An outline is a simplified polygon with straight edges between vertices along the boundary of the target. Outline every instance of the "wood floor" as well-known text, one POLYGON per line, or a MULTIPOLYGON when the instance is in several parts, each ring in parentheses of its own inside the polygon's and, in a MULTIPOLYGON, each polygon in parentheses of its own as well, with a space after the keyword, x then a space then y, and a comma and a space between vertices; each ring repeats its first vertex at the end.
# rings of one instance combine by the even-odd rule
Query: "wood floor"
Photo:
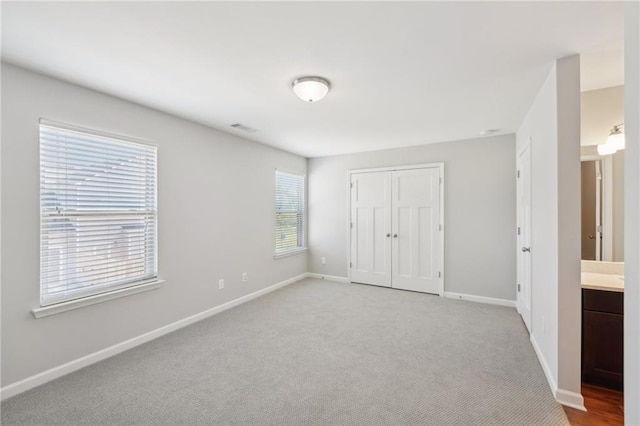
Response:
POLYGON ((584 402, 587 412, 582 411, 567 407, 563 407, 572 426, 603 425, 607 425, 612 426, 624 424, 623 399, 623 393, 616 391, 592 385, 582 384, 582 394, 584 398, 584 402))

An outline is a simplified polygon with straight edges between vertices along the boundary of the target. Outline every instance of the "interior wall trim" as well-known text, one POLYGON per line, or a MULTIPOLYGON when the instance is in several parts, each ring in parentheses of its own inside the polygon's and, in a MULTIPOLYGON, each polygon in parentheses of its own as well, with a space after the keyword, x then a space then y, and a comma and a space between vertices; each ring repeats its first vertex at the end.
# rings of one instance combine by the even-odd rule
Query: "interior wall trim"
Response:
POLYGON ((535 339, 533 334, 531 334, 530 339, 533 348, 539 361, 555 399, 559 403, 563 405, 583 411, 587 411, 584 405, 584 399, 581 394, 558 388, 556 383, 552 375, 549 367, 535 339))
POLYGON ((342 283, 350 283, 349 279, 346 277, 335 276, 316 273, 307 273, 307 277, 312 278, 319 279, 323 279, 329 281, 337 282, 342 283))
POLYGON ((516 301, 514 300, 503 299, 472 295, 459 293, 450 292, 444 291, 444 297, 448 298, 468 301, 496 305, 509 307, 516 308, 516 301))
POLYGON ((584 399, 581 394, 558 388, 555 397, 557 402, 563 405, 583 411, 587 411, 584 405, 584 399))
POLYGON ((554 399, 558 388, 554 378, 550 369, 543 354, 538 345, 533 334, 530 334, 530 341, 537 357, 540 363, 554 397, 554 399))

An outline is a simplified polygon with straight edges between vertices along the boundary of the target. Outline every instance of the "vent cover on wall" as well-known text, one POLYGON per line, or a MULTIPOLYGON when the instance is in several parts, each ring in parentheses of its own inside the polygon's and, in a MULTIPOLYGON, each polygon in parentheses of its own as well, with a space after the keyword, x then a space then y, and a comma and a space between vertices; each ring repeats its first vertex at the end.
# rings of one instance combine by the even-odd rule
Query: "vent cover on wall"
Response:
POLYGON ((251 133, 253 133, 257 132, 257 130, 239 123, 234 123, 236 124, 232 124, 231 127, 244 131, 251 133))

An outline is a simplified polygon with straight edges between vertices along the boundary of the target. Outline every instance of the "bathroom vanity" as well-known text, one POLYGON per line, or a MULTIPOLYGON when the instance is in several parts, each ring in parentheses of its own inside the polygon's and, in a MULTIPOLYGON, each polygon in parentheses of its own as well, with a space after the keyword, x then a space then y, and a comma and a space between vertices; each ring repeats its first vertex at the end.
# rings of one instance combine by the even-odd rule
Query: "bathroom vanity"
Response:
POLYGON ((622 266, 607 269, 605 265, 600 265, 603 270, 595 271, 583 262, 582 283, 582 382, 594 384, 622 391, 623 383, 623 316, 624 284, 622 266))

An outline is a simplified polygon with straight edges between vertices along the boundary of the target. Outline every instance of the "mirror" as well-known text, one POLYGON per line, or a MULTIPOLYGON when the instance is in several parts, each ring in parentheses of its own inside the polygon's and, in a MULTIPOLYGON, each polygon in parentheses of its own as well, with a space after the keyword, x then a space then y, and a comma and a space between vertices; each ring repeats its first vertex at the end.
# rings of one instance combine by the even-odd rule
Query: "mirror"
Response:
POLYGON ((612 155, 602 156, 597 155, 596 146, 584 146, 582 150, 581 178, 582 224, 581 234, 582 252, 582 260, 611 261, 620 262, 624 261, 624 195, 624 150, 619 151, 612 155))

